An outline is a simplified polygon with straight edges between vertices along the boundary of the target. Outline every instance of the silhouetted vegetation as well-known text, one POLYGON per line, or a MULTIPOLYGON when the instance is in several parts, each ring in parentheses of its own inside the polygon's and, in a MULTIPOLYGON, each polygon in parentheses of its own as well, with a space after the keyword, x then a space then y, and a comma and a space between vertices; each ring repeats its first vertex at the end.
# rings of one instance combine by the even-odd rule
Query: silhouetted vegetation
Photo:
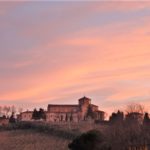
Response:
POLYGON ((147 113, 145 113, 144 118, 144 122, 143 120, 144 125, 150 125, 150 121, 149 114, 147 113))
POLYGON ((40 132, 48 134, 55 136, 56 136, 68 139, 72 139, 76 137, 76 136, 80 134, 80 133, 76 131, 75 133, 73 130, 62 129, 55 125, 51 125, 41 122, 18 122, 14 124, 10 124, 7 126, 1 127, 0 129, 3 130, 10 130, 8 131, 15 130, 32 130, 38 132, 40 132))
POLYGON ((88 131, 90 132, 85 133, 73 140, 74 141, 67 146, 72 150, 110 150, 110 146, 106 143, 106 140, 104 136, 101 132, 96 130, 91 130, 93 131, 88 131))
MULTIPOLYGON (((141 146, 146 148, 147 145, 150 144, 150 121, 149 114, 144 112, 144 108, 142 106, 135 104, 137 105, 133 105, 127 106, 126 112, 119 111, 115 112, 113 112, 107 124, 103 123, 103 127, 102 124, 96 124, 96 129, 94 124, 92 125, 94 126, 89 129, 95 129, 90 131, 89 130, 85 130, 89 132, 75 130, 73 131, 70 127, 69 130, 68 130, 64 128, 59 128, 61 125, 61 123, 59 127, 56 125, 49 124, 45 122, 37 120, 43 119, 42 120, 46 117, 45 113, 43 109, 39 109, 39 111, 38 112, 35 108, 32 118, 33 117, 36 121, 28 122, 15 122, 14 119, 14 114, 13 112, 9 120, 11 124, 10 124, 6 126, 0 127, 1 130, 25 130, 29 130, 47 134, 69 140, 74 140, 67 146, 72 150, 129 150, 129 147, 139 147, 141 146)), ((69 126, 70 126, 72 116, 67 116, 66 114, 66 120, 70 119, 69 126)), ((88 114, 92 119, 92 110, 89 109, 88 114)), ((86 128, 86 122, 85 124, 84 128, 86 128)), ((5 120, 6 116, 4 116, 5 120)))
POLYGON ((119 122, 115 122, 117 123, 112 124, 105 129, 101 132, 98 131, 100 130, 96 130, 85 133, 78 137, 73 140, 72 143, 70 143, 68 147, 72 150, 115 150, 129 150, 129 147, 144 147, 146 148, 150 142, 150 126, 143 125, 139 124, 133 124, 131 121, 130 124, 126 121, 125 121, 121 123, 119 122))
POLYGON ((16 123, 16 120, 14 116, 14 114, 13 112, 9 119, 9 123, 16 123))
POLYGON ((110 121, 110 123, 114 123, 118 122, 122 123, 124 119, 124 113, 118 110, 118 112, 117 113, 113 112, 109 119, 110 121))
POLYGON ((12 112, 15 116, 16 113, 21 113, 23 109, 22 108, 18 108, 14 106, 0 106, 0 118, 2 116, 6 116, 8 119, 12 114, 12 112))
POLYGON ((126 110, 126 114, 120 111, 112 113, 110 117, 109 123, 107 127, 105 128, 100 132, 98 131, 100 130, 92 131, 83 134, 75 139, 70 143, 68 147, 72 150, 123 150, 128 150, 132 147, 134 149, 141 148, 146 149, 150 143, 150 120, 148 112, 144 114, 144 107, 138 104, 134 104, 132 105, 128 105, 126 110))
POLYGON ((45 120, 46 119, 46 115, 44 109, 40 108, 39 111, 36 109, 34 109, 32 117, 32 119, 37 120, 44 119, 45 120))

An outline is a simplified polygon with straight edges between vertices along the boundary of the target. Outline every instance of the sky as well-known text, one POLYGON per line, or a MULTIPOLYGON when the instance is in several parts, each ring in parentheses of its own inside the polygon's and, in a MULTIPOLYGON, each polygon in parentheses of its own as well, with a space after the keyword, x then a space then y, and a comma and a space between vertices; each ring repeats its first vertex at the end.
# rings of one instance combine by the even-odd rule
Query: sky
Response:
POLYGON ((124 109, 126 105, 133 103, 137 103, 145 105, 147 112, 150 108, 150 2, 130 1, 99 1, 95 2, 83 1, 60 1, 54 2, 0 2, 0 105, 13 105, 27 109, 31 109, 35 107, 42 107, 46 109, 47 104, 74 104, 78 103, 78 99, 84 96, 90 97, 93 103, 99 106, 100 110, 108 112, 114 111, 118 109, 124 109))

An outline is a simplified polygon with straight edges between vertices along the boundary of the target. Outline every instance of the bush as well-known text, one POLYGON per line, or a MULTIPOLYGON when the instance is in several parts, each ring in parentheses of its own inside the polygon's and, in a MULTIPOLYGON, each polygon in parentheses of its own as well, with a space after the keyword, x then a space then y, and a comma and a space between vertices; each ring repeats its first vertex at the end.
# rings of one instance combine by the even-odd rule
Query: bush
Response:
POLYGON ((88 131, 90 132, 85 133, 73 140, 73 142, 68 145, 69 149, 74 150, 111 150, 107 143, 106 144, 106 140, 104 136, 101 132, 96 130, 91 130, 93 131, 88 131))

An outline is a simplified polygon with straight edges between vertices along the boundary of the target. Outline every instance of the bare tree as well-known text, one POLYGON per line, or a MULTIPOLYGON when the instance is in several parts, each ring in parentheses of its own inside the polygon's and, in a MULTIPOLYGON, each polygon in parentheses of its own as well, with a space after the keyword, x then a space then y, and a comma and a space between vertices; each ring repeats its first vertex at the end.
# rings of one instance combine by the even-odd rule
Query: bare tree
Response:
POLYGON ((22 113, 23 112, 23 108, 19 107, 18 110, 19 113, 22 113))
POLYGON ((11 107, 11 113, 14 113, 15 115, 16 111, 16 107, 14 105, 12 106, 11 107))
POLYGON ((23 110, 22 108, 17 108, 14 106, 0 106, 0 117, 4 116, 9 117, 13 114, 15 114, 17 112, 21 113, 23 110))
POLYGON ((0 116, 4 115, 3 114, 2 112, 3 110, 2 106, 0 106, 0 116))
POLYGON ((133 103, 133 104, 128 105, 126 109, 126 113, 128 114, 131 113, 137 113, 144 114, 144 110, 145 110, 144 106, 140 104, 133 103))
POLYGON ((142 124, 144 116, 144 110, 145 110, 143 105, 139 104, 131 104, 127 106, 126 111, 127 115, 126 113, 126 120, 134 123, 136 122, 137 123, 142 124))
POLYGON ((4 106, 3 109, 3 116, 4 114, 7 118, 8 117, 11 109, 10 106, 4 106))

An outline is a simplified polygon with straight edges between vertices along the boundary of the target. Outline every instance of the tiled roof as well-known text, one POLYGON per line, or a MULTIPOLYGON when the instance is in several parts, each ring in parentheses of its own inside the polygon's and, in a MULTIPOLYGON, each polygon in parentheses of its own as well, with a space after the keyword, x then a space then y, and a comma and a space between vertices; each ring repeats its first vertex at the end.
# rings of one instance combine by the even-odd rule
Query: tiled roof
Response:
POLYGON ((99 111, 95 111, 101 113, 106 113, 104 111, 98 110, 99 111))
POLYGON ((78 100, 81 100, 85 99, 92 100, 90 98, 83 96, 85 97, 83 97, 78 100))
POLYGON ((98 107, 97 105, 91 104, 90 103, 91 106, 98 107))

